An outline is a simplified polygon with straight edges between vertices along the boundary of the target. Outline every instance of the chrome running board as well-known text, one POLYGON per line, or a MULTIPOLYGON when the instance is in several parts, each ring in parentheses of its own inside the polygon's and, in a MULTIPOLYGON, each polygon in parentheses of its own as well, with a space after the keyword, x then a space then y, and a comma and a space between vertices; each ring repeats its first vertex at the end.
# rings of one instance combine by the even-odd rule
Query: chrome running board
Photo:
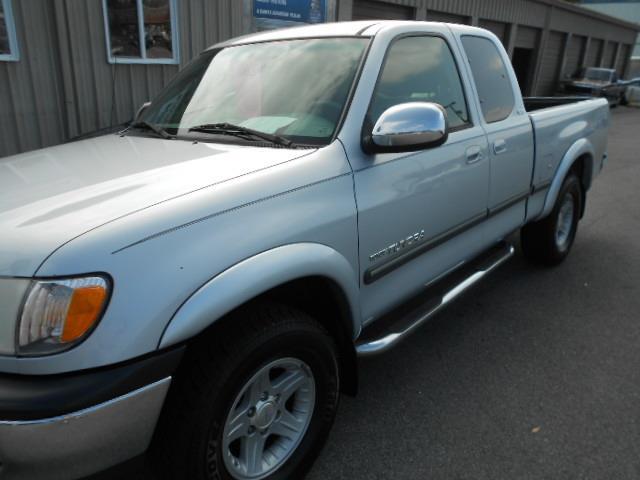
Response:
POLYGON ((356 353, 362 357, 375 355, 385 352, 393 347, 466 291, 514 255, 514 247, 506 243, 501 243, 470 262, 465 264, 434 284, 428 286, 426 293, 408 303, 408 307, 401 307, 404 312, 394 311, 365 328, 356 343, 356 353))

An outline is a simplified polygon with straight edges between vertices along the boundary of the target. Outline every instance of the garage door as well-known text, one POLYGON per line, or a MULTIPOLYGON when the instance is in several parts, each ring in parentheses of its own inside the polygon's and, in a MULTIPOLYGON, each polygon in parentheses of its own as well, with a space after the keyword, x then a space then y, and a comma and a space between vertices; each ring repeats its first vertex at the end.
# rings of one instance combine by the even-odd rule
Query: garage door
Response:
POLYGON ((472 23, 470 17, 431 10, 427 9, 427 21, 453 23, 464 24, 468 24, 472 23))
POLYGON ((586 41, 586 37, 574 35, 572 37, 568 47, 565 68, 563 74, 571 77, 575 75, 579 69, 582 55, 586 41))
POLYGON ((599 59, 603 44, 603 40, 599 39, 591 39, 587 53, 586 66, 597 67, 599 64, 599 59))
POLYGON ((537 48, 539 32, 539 30, 535 28, 528 27, 522 26, 518 26, 517 31, 515 46, 517 48, 524 48, 533 49, 537 48))
POLYGON ((605 48, 603 63, 602 67, 609 68, 614 68, 615 56, 616 43, 612 42, 607 42, 605 48))
POLYGON ((415 10, 413 7, 394 4, 379 1, 367 0, 355 0, 353 3, 352 19, 356 20, 387 19, 400 20, 411 20, 415 19, 415 10))
POLYGON ((542 59, 539 76, 536 88, 536 95, 551 95, 556 92, 560 71, 560 65, 564 46, 565 34, 553 31, 548 36, 544 51, 542 53, 542 59))
POLYGON ((506 46, 507 42, 506 40, 507 36, 507 24, 502 22, 480 19, 479 22, 479 26, 490 31, 496 35, 500 39, 502 43, 506 46))

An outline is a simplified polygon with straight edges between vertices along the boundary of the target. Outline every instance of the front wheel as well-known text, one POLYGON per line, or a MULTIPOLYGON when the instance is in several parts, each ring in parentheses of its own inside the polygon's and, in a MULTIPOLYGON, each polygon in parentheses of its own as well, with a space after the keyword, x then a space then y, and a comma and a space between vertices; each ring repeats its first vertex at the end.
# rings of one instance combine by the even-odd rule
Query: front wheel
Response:
POLYGON ((336 412, 339 395, 338 353, 333 340, 321 326, 303 312, 285 306, 272 305, 246 309, 227 322, 228 327, 212 334, 195 345, 177 377, 156 435, 153 462, 161 478, 185 478, 197 480, 282 480, 303 478, 318 454, 328 434, 336 412))
POLYGON ((524 226, 521 230, 521 243, 523 252, 526 258, 536 263, 547 265, 556 265, 562 262, 569 253, 575 239, 582 205, 582 186, 579 179, 575 173, 570 173, 564 181, 553 209, 547 217, 541 220, 524 226))

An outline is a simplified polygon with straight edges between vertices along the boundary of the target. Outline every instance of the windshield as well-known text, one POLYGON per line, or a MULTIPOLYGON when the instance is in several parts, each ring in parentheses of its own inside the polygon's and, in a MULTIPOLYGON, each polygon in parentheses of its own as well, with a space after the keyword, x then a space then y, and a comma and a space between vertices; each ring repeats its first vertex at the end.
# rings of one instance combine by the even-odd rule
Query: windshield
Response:
POLYGON ((584 72, 583 78, 596 81, 610 81, 612 73, 612 71, 607 69, 587 68, 584 72))
POLYGON ((270 134, 276 134, 298 144, 327 145, 336 129, 368 40, 361 38, 322 38, 250 44, 225 48, 205 53, 189 64, 159 95, 144 113, 141 120, 180 136, 212 138, 207 132, 189 133, 189 129, 205 125, 220 124, 231 124, 270 134))

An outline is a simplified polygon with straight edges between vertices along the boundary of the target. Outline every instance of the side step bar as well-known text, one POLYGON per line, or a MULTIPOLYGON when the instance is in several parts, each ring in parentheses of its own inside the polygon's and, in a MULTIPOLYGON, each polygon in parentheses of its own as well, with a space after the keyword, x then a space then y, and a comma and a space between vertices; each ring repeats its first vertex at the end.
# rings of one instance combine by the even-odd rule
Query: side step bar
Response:
POLYGON ((361 357, 377 355, 390 349, 431 318, 438 312, 514 255, 514 247, 506 243, 501 243, 470 262, 465 264, 434 284, 429 285, 425 293, 411 301, 405 306, 387 315, 364 329, 356 344, 356 353, 361 357))

